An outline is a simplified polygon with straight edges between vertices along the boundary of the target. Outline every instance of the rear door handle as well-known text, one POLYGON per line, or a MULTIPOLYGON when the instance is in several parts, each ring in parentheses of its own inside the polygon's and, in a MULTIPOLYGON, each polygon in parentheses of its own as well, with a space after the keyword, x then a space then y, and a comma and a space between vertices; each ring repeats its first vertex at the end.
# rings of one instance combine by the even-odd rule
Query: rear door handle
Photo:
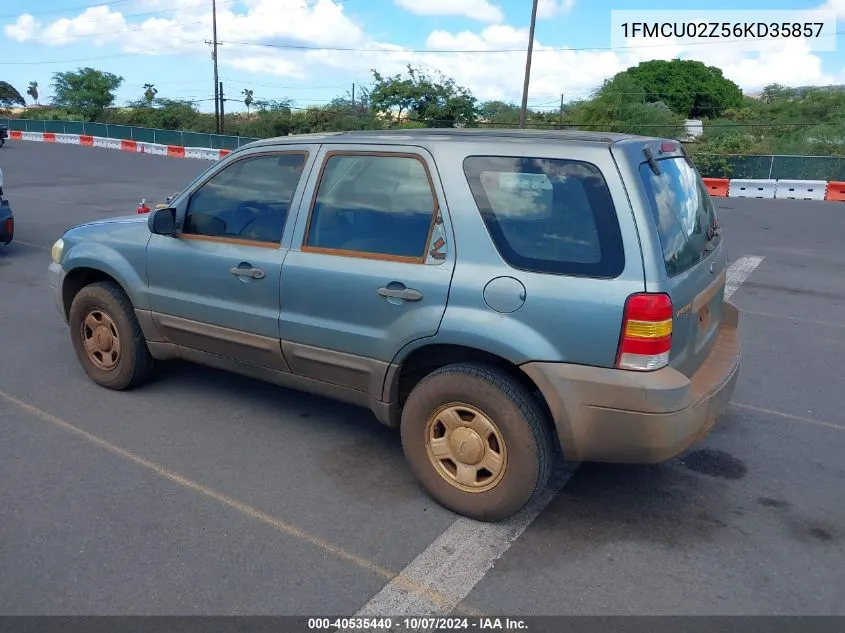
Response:
POLYGON ((253 267, 249 268, 234 267, 229 270, 233 275, 250 277, 256 279, 261 279, 265 277, 265 273, 262 269, 253 267))
POLYGON ((409 301, 418 301, 423 298, 423 294, 417 290, 403 287, 401 288, 396 288, 380 287, 377 291, 379 295, 390 298, 397 298, 409 301))

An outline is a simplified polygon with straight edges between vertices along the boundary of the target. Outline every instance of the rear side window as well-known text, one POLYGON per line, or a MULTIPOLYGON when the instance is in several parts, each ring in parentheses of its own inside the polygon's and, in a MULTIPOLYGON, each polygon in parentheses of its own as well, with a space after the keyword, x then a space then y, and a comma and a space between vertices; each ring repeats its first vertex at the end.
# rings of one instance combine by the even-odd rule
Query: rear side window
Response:
POLYGON ((667 274, 675 276, 691 268, 707 256, 721 238, 716 236, 708 238, 709 232, 716 222, 715 208, 696 170, 687 163, 685 159, 676 157, 656 161, 660 172, 656 175, 647 162, 640 165, 640 173, 649 199, 659 235, 667 274))
POLYGON ((476 203, 488 230, 501 256, 511 267, 534 272, 606 278, 617 277, 624 270, 624 255, 620 229, 608 187, 599 169, 594 165, 579 161, 562 159, 491 156, 472 156, 464 160, 464 171, 476 203))

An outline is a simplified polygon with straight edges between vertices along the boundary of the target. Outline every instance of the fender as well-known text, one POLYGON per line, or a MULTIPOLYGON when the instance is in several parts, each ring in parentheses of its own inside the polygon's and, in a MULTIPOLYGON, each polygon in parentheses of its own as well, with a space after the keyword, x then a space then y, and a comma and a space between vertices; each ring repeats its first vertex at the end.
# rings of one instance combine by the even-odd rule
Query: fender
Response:
POLYGON ((145 270, 146 241, 133 247, 125 243, 120 244, 122 253, 99 242, 91 241, 73 242, 71 238, 66 238, 68 242, 72 242, 62 262, 66 274, 65 280, 76 270, 83 268, 97 270, 111 276, 123 289, 136 309, 149 309, 149 302, 146 290, 147 285, 145 270))

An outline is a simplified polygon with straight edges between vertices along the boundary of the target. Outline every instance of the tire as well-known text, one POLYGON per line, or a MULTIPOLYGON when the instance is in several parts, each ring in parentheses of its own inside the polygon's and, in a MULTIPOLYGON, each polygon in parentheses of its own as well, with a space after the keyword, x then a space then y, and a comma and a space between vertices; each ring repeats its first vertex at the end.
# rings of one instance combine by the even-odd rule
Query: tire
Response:
POLYGON ((99 385, 112 390, 126 390, 139 386, 149 379, 152 374, 154 364, 130 300, 115 282, 96 282, 81 289, 74 298, 69 313, 69 327, 72 345, 79 361, 92 381, 99 385), (112 341, 111 353, 100 351, 99 357, 86 351, 85 338, 93 338, 103 342, 100 348, 106 348, 105 341, 112 341), (98 332, 94 337, 94 330, 84 325, 90 315, 107 332, 98 332), (119 345, 118 353, 114 353, 114 332, 119 345))
POLYGON ((542 410, 530 392, 505 372, 487 365, 461 362, 443 367, 423 378, 412 391, 403 409, 400 429, 403 448, 411 470, 432 498, 444 507, 464 516, 481 521, 499 521, 514 515, 541 493, 549 480, 554 459, 552 434, 542 410), (457 466, 456 455, 466 449, 463 471, 476 474, 475 479, 468 487, 456 480, 457 466), (451 429, 459 428, 461 418, 476 429, 486 429, 482 434, 462 431, 460 436, 447 431, 443 419, 451 420, 451 429), (500 469, 478 470, 496 456, 504 466, 500 469), (440 456, 447 455, 447 461, 434 455, 436 450, 440 456), (447 445, 456 449, 443 452, 447 445), (437 439, 444 440, 432 449, 437 439), (479 462, 479 450, 484 453, 479 462))

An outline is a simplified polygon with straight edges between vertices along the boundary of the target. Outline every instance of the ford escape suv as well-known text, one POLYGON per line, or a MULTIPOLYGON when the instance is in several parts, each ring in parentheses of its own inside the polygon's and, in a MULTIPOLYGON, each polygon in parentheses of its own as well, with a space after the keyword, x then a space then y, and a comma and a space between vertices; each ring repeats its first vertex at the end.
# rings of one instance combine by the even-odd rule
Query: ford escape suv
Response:
POLYGON ((48 278, 79 362, 93 382, 116 391, 136 387, 152 375, 155 362, 176 359, 192 361, 369 408, 381 423, 398 428, 409 466, 431 496, 447 508, 478 520, 499 520, 517 512, 545 487, 556 449, 572 461, 651 463, 671 459, 705 436, 732 396, 740 362, 737 309, 724 299, 727 257, 713 204, 683 148, 674 141, 616 134, 511 130, 438 129, 294 136, 251 142, 213 165, 164 207, 149 214, 94 221, 68 230, 53 246, 48 278))

